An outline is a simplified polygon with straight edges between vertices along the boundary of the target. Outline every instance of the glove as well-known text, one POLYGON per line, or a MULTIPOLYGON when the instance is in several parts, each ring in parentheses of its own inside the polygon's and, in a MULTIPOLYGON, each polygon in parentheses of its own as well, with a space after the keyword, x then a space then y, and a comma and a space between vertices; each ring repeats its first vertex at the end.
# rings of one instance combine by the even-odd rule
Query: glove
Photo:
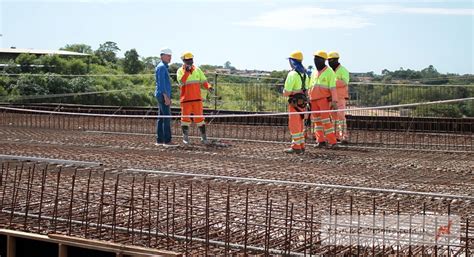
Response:
POLYGON ((334 110, 338 110, 337 102, 333 101, 331 103, 331 108, 334 110))
POLYGON ((215 92, 214 88, 210 87, 209 89, 208 87, 208 92, 213 93, 215 92))

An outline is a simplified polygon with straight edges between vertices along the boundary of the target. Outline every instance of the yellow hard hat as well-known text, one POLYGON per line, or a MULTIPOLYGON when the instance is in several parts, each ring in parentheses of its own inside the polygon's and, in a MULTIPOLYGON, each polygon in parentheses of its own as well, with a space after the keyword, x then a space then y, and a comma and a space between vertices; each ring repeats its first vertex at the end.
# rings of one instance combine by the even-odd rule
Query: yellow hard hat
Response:
POLYGON ((183 52, 181 56, 182 61, 183 60, 187 59, 191 59, 194 58, 193 54, 191 52, 187 51, 185 52, 183 52))
POLYGON ((302 52, 297 50, 298 51, 294 51, 291 53, 290 54, 289 58, 295 59, 301 61, 303 60, 303 56, 302 52))
POLYGON ((317 51, 314 53, 314 56, 317 56, 322 58, 326 60, 327 58, 328 60, 328 56, 326 52, 321 50, 317 51))
POLYGON ((330 52, 328 55, 328 59, 339 58, 340 58, 339 54, 337 52, 333 51, 334 52, 330 52))

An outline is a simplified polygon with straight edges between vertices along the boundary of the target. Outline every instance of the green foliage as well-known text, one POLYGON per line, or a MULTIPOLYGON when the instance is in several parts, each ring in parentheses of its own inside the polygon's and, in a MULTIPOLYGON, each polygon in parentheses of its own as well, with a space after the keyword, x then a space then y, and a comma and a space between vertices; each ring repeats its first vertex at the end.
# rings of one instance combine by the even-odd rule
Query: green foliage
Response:
POLYGON ((8 66, 5 66, 4 71, 5 73, 12 74, 17 74, 21 73, 21 69, 14 60, 10 60, 5 64, 8 66))
POLYGON ((128 50, 130 51, 125 52, 125 57, 123 61, 123 68, 126 74, 136 74, 140 72, 144 69, 144 64, 139 60, 139 56, 136 50, 134 49, 128 50))
POLYGON ((57 55, 45 55, 40 57, 36 60, 36 64, 44 66, 41 69, 41 70, 48 73, 54 73, 63 74, 67 73, 66 62, 64 59, 57 55))
POLYGON ((442 117, 459 118, 463 116, 459 105, 448 105, 444 104, 446 105, 433 105, 428 108, 421 106, 416 107, 415 111, 415 115, 419 116, 432 117, 442 117))
POLYGON ((80 59, 74 59, 70 61, 68 61, 66 66, 67 72, 68 74, 77 75, 82 75, 87 73, 88 67, 87 69, 87 64, 85 63, 80 59))
POLYGON ((68 81, 69 87, 72 92, 90 92, 95 90, 95 88, 93 84, 93 80, 91 78, 85 77, 75 77, 77 78, 73 78, 68 81))
MULTIPOLYGON (((88 53, 90 57, 63 57, 54 55, 37 57, 33 55, 23 54, 2 71, 11 74, 24 73, 20 76, 0 76, 0 101, 26 102, 30 101, 47 102, 58 102, 128 106, 156 106, 156 101, 154 97, 155 79, 154 70, 160 59, 156 57, 140 58, 135 49, 127 51, 124 58, 117 58, 116 54, 119 50, 115 42, 105 42, 94 52, 88 45, 79 44, 65 45, 64 50, 88 53), (77 93, 77 95, 58 98, 49 95, 77 93), (88 92, 102 92, 91 94, 83 94, 88 92)), ((364 76, 373 78, 374 84, 350 86, 351 104, 357 106, 374 106, 411 103, 470 97, 474 96, 474 86, 455 86, 445 85, 439 86, 435 84, 474 84, 474 77, 468 75, 460 76, 456 74, 440 74, 432 65, 420 71, 406 70, 402 68, 396 71, 383 70, 381 76, 369 71, 364 76), (418 82, 429 86, 383 85, 387 83, 399 83, 405 80, 418 82)), ((256 111, 287 111, 286 99, 281 93, 288 70, 274 71, 267 77, 263 76, 258 78, 223 74, 214 75, 216 69, 226 68, 232 69, 231 62, 226 62, 224 66, 210 65, 199 66, 206 74, 211 85, 217 83, 217 98, 210 97, 206 90, 202 90, 205 106, 213 108, 216 103, 218 109, 256 111)), ((419 116, 474 117, 474 101, 450 104, 422 106, 412 108, 411 114, 419 116)), ((172 81, 176 82, 176 72, 182 64, 174 63, 169 65, 169 70, 172 81)), ((179 106, 179 87, 173 85, 172 90, 174 106, 179 106)))
POLYGON ((0 97, 6 96, 8 93, 4 86, 2 85, 0 85, 0 97))
POLYGON ((150 57, 146 57, 142 58, 142 62, 144 65, 144 70, 147 72, 154 72, 154 71, 156 67, 159 63, 161 61, 160 57, 152 56, 150 57))
POLYGON ((75 52, 80 53, 89 54, 93 54, 93 50, 92 50, 91 46, 84 44, 72 44, 70 45, 68 44, 64 47, 59 49, 63 50, 75 52))
POLYGON ((70 87, 68 83, 68 79, 51 74, 45 74, 47 75, 42 78, 45 80, 42 80, 44 84, 43 86, 46 90, 48 95, 49 94, 55 94, 72 93, 71 87, 70 87))
POLYGON ((230 71, 234 71, 237 69, 233 66, 232 66, 230 61, 226 61, 224 64, 224 68, 227 69, 232 70, 230 71))
POLYGON ((22 53, 15 59, 16 64, 19 64, 22 72, 31 72, 35 69, 31 66, 35 63, 36 57, 35 55, 26 53, 22 53))
POLYGON ((112 63, 116 63, 117 59, 116 54, 120 49, 115 42, 107 41, 99 46, 99 48, 95 51, 95 55, 101 60, 103 64, 112 63))
POLYGON ((24 74, 20 75, 16 82, 16 84, 12 89, 16 91, 19 95, 44 95, 48 94, 49 91, 46 85, 46 82, 45 77, 41 76, 36 76, 29 74, 24 74))

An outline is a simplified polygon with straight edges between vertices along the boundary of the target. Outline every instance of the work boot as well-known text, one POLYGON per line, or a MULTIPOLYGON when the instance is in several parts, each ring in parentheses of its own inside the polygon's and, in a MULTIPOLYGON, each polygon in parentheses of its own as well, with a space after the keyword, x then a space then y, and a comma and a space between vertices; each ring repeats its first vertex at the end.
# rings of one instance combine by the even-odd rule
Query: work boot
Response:
POLYGON ((207 139, 206 130, 206 129, 205 125, 201 126, 199 128, 201 136, 201 143, 203 144, 207 144, 209 143, 207 139))
POLYGON ((327 146, 327 148, 331 150, 335 150, 339 149, 339 145, 337 145, 337 142, 336 144, 332 144, 327 146))
POLYGON ((183 139, 183 143, 186 145, 189 145, 190 141, 189 140, 189 126, 182 126, 183 139))
POLYGON ((315 146, 318 148, 323 148, 327 147, 327 142, 325 141, 321 142, 320 142, 315 146))
POLYGON ((284 150, 284 153, 293 154, 303 154, 305 150, 303 149, 298 149, 291 148, 284 150))
POLYGON ((343 145, 348 145, 349 143, 349 141, 345 139, 341 140, 340 144, 343 145))

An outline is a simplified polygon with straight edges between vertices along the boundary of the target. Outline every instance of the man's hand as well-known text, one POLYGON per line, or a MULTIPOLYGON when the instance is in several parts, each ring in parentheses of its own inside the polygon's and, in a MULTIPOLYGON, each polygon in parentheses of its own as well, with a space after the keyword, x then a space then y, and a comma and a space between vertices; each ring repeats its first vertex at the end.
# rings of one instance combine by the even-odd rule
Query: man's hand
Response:
POLYGON ((336 101, 332 101, 331 104, 331 108, 334 110, 338 110, 337 102, 336 101))
POLYGON ((208 90, 209 93, 214 93, 215 91, 213 87, 209 87, 208 90))
POLYGON ((165 105, 170 106, 171 104, 171 99, 166 95, 164 95, 164 101, 165 105))

